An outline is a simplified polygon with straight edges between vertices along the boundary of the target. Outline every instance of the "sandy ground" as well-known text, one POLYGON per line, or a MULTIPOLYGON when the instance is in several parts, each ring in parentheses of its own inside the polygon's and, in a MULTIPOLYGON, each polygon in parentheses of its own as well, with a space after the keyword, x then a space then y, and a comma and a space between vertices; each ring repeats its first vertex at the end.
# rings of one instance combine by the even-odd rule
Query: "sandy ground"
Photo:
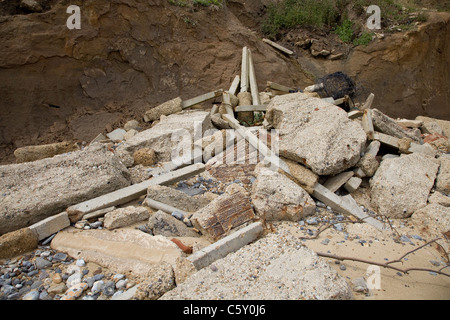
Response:
MULTIPOLYGON (((331 227, 320 233, 317 239, 304 241, 305 245, 314 251, 350 257, 355 257, 383 263, 400 258, 404 254, 424 244, 431 239, 418 240, 410 237, 412 243, 396 242, 392 232, 380 232, 365 223, 351 224, 344 224, 348 236, 347 241, 344 236, 344 231, 340 232, 331 227), (323 243, 325 239, 329 239, 328 245, 323 243), (366 240, 362 244, 360 240, 366 240)), ((412 271, 407 274, 399 274, 396 270, 380 267, 379 289, 372 289, 367 294, 354 292, 354 299, 359 300, 421 299, 440 300, 450 300, 450 278, 443 275, 434 275, 427 271, 412 271)), ((402 263, 395 263, 391 265, 403 269, 415 267, 427 268, 437 270, 442 267, 445 259, 433 246, 429 245, 413 253, 406 256, 402 263), (437 261, 441 263, 440 267, 435 266, 429 261, 437 261)), ((324 258, 329 262, 330 266, 334 269, 351 284, 355 278, 362 277, 366 279, 375 279, 375 271, 368 270, 369 264, 346 260, 337 264, 335 259, 324 258), (340 269, 345 264, 345 270, 340 269)), ((305 225, 302 231, 300 225, 291 222, 290 227, 293 233, 301 237, 308 237, 304 230, 311 229, 314 233, 322 224, 311 226, 305 225)), ((413 225, 396 228, 400 234, 420 234, 413 225)), ((450 273, 448 268, 442 272, 450 273)))

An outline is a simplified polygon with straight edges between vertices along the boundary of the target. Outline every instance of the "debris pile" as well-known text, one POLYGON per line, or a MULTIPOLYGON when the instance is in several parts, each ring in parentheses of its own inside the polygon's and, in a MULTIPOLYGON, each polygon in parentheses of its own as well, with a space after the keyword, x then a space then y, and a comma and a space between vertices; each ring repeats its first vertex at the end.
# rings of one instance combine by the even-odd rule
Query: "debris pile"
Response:
MULTIPOLYGON (((1 203, 0 220, 0 297, 4 299, 151 299, 205 298, 232 299, 350 299, 354 297, 351 285, 312 250, 305 247, 305 240, 318 238, 323 229, 314 231, 309 227, 324 222, 338 232, 344 232, 344 223, 358 224, 389 236, 395 235, 395 219, 405 218, 424 227, 422 237, 438 239, 447 259, 450 224, 450 167, 449 146, 450 122, 422 117, 412 120, 391 118, 372 107, 375 95, 371 94, 363 105, 354 105, 349 91, 344 96, 320 97, 318 93, 325 86, 316 84, 302 91, 268 81, 265 92, 258 91, 251 51, 244 46, 242 56, 242 73, 236 76, 228 90, 218 90, 185 101, 179 97, 151 109, 143 115, 144 122, 152 122, 151 128, 142 131, 136 118, 105 136, 101 134, 82 150, 74 150, 72 144, 26 148, 17 152, 19 164, 0 166, 1 203), (135 279, 119 284, 119 279, 110 287, 79 260, 109 269, 121 279, 135 279), (298 237, 288 231, 284 222, 293 224, 307 236, 298 237), (212 99, 214 105, 209 109, 195 107, 212 99), (63 287, 56 290, 61 273, 66 280, 63 287), (57 252, 65 254, 64 259, 55 259, 57 252), (77 281, 68 282, 75 274, 77 281)), ((443 267, 438 272, 444 276, 450 272, 443 267)))

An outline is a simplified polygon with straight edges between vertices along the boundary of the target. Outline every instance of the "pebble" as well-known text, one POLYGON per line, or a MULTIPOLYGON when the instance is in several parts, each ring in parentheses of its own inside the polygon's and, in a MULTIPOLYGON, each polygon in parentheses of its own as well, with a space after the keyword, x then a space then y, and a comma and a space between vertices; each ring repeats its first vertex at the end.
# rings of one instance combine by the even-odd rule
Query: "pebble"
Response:
POLYGON ((340 265, 340 270, 345 271, 346 270, 346 266, 343 264, 340 265))
POLYGON ((38 269, 43 269, 48 268, 52 266, 52 262, 49 261, 41 257, 37 257, 35 261, 36 267, 38 269))
POLYGON ((91 291, 93 294, 100 293, 101 293, 104 287, 104 281, 100 280, 95 282, 94 281, 92 288, 91 287, 91 291))
POLYGON ((62 300, 74 300, 82 295, 84 291, 88 288, 88 285, 85 283, 79 283, 75 285, 71 287, 70 287, 61 299, 62 300))
POLYGON ((308 218, 306 221, 307 224, 312 225, 316 225, 320 222, 318 222, 318 218, 316 217, 311 217, 313 218, 308 218))
POLYGON ((68 287, 71 287, 80 283, 81 283, 82 278, 80 273, 74 273, 67 279, 66 283, 68 287))
POLYGON ((23 296, 22 300, 39 300, 40 293, 37 290, 33 290, 27 293, 27 294, 23 296))
POLYGON ((76 262, 76 266, 81 267, 87 266, 86 265, 86 264, 84 260, 82 259, 78 259, 76 262))

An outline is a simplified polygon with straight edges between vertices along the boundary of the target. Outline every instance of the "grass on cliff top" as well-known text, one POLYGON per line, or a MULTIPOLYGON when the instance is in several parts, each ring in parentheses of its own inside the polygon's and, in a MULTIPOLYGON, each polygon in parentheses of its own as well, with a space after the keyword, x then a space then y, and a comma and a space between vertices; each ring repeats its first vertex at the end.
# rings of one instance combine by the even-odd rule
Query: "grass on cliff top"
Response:
POLYGON ((423 14, 419 14, 416 18, 411 19, 410 14, 418 9, 414 6, 405 4, 405 0, 401 4, 399 0, 283 0, 269 5, 266 12, 266 18, 262 25, 262 30, 265 35, 273 38, 287 30, 297 27, 312 29, 316 29, 328 32, 332 30, 338 33, 343 42, 350 42, 356 40, 356 35, 360 33, 363 24, 369 17, 365 10, 371 5, 376 5, 380 7, 381 13, 382 29, 395 25, 401 26, 410 24, 415 21, 425 21, 427 17, 423 14), (353 21, 349 20, 349 16, 356 17, 360 17, 353 21))

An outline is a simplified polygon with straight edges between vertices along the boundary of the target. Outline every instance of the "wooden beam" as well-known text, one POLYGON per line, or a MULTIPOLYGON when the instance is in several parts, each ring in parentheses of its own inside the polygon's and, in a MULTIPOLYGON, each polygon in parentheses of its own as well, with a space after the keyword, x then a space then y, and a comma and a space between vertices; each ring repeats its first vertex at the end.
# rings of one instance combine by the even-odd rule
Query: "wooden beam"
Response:
POLYGON ((182 108, 183 109, 185 109, 195 105, 206 101, 211 100, 222 95, 223 91, 221 88, 220 90, 218 90, 201 95, 188 100, 183 101, 182 108))
POLYGON ((263 39, 262 41, 281 51, 289 55, 292 55, 294 52, 272 41, 268 39, 263 39))

